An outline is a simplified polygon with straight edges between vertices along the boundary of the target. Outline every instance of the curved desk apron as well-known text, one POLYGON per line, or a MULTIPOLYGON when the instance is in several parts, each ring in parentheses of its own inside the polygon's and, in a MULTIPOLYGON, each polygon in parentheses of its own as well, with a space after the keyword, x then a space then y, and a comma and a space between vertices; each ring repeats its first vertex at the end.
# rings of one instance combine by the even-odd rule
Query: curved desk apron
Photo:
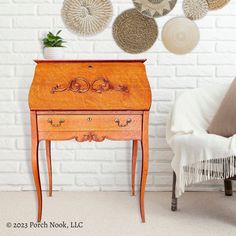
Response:
POLYGON ((100 142, 106 139, 113 140, 133 140, 132 161, 132 194, 134 196, 135 170, 137 155, 138 140, 141 140, 142 150, 142 170, 140 196, 140 207, 142 222, 145 222, 144 205, 144 196, 146 181, 148 170, 148 135, 149 111, 151 104, 151 90, 146 75, 144 64, 145 60, 106 60, 100 61, 96 60, 92 61, 84 60, 57 61, 37 60, 37 64, 34 77, 29 94, 29 105, 31 113, 32 147, 32 163, 33 173, 38 199, 38 221, 41 221, 42 213, 42 198, 38 160, 38 145, 41 140, 45 140, 49 182, 49 197, 52 193, 51 149, 50 151, 51 141, 74 139, 79 142, 90 141, 100 142))

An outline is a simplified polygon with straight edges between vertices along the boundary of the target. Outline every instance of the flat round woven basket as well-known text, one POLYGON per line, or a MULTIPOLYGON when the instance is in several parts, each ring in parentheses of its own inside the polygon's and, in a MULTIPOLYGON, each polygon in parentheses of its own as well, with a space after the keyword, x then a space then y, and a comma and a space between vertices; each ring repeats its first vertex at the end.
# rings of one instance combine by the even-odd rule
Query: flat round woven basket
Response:
POLYGON ((158 26, 153 18, 149 18, 144 16, 135 9, 129 9, 120 14, 116 19, 113 25, 113 37, 116 42, 118 46, 126 52, 135 54, 136 53, 141 53, 149 49, 155 42, 157 38, 158 34, 158 26))
POLYGON ((186 17, 192 20, 198 20, 202 18, 207 15, 208 9, 208 4, 207 0, 184 0, 183 3, 183 10, 186 17))
POLYGON ((78 34, 84 36, 88 36, 93 35, 100 32, 105 29, 109 22, 112 16, 112 5, 110 0, 65 0, 63 5, 62 12, 62 17, 65 24, 69 29, 78 34))
POLYGON ((199 30, 195 22, 188 19, 189 18, 181 17, 175 17, 168 21, 164 26, 162 32, 162 39, 163 43, 167 49, 171 52, 175 54, 185 54, 190 52, 195 48, 199 41, 200 37, 200 35, 199 30))
POLYGON ((228 3, 229 3, 230 0, 207 0, 209 8, 209 10, 217 10, 222 8, 228 3))
POLYGON ((160 17, 166 15, 175 7, 177 0, 133 0, 134 5, 139 12, 148 17, 160 17))

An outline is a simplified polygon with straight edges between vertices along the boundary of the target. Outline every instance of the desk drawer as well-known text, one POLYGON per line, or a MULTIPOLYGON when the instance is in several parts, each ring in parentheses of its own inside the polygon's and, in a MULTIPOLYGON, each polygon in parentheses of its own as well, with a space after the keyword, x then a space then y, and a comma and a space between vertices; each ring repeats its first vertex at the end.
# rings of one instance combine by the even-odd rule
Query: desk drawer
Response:
POLYGON ((140 131, 142 127, 142 115, 58 115, 54 114, 52 115, 38 115, 37 119, 38 123, 38 130, 41 131, 130 131, 140 131))

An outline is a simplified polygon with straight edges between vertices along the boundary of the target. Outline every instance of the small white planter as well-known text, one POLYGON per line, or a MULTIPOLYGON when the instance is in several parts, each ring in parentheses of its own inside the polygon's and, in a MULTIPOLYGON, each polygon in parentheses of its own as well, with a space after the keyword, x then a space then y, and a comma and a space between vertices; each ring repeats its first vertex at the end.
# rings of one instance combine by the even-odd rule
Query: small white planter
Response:
POLYGON ((45 47, 44 50, 44 58, 47 59, 64 59, 64 48, 62 47, 45 47))

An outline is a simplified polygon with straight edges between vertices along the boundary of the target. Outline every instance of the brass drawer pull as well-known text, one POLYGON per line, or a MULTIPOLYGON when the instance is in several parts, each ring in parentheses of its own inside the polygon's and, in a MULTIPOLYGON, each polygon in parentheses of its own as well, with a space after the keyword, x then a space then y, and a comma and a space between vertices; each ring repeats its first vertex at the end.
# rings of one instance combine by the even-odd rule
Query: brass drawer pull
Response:
POLYGON ((65 120, 64 119, 60 119, 59 122, 60 123, 54 124, 52 118, 51 120, 50 118, 46 121, 52 125, 50 126, 56 127, 60 127, 63 122, 64 124, 65 120))
POLYGON ((124 127, 128 126, 128 124, 132 122, 132 119, 129 118, 127 119, 125 124, 121 124, 119 119, 117 117, 115 120, 115 123, 117 123, 119 127, 124 127))
POLYGON ((92 117, 88 117, 87 120, 89 122, 93 121, 92 120, 92 117))

